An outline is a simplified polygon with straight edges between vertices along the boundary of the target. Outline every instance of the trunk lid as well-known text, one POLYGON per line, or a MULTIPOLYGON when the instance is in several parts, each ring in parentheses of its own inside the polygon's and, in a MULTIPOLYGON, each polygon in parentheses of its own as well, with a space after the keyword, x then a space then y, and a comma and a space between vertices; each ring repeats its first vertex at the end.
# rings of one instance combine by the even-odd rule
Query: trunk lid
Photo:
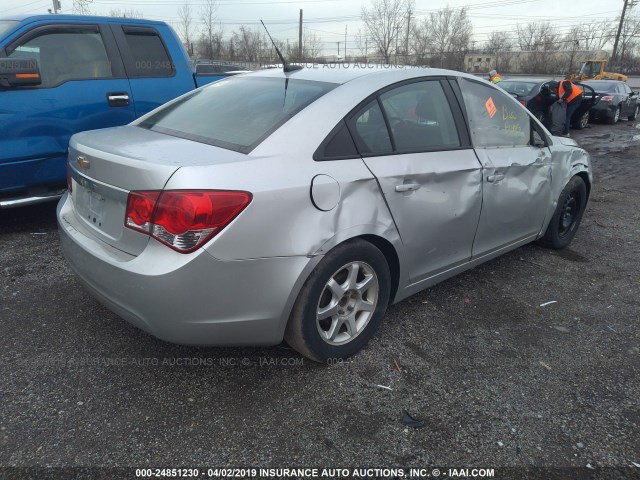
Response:
POLYGON ((84 228, 108 244, 131 255, 138 255, 145 249, 150 237, 144 234, 125 227, 125 218, 128 195, 132 190, 162 190, 173 174, 181 167, 212 164, 247 157, 241 154, 212 146, 174 137, 134 126, 126 126, 81 133, 73 136, 70 143, 68 160, 73 183, 72 196, 75 216, 84 228))

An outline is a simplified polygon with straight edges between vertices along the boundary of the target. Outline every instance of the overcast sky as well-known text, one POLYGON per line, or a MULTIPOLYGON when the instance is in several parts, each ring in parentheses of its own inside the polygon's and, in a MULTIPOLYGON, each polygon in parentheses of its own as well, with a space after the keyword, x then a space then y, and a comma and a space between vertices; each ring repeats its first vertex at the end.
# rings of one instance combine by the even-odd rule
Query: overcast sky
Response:
MULTIPOLYGON (((363 29, 360 20, 361 8, 370 4, 370 0, 218 0, 217 16, 223 28, 225 37, 242 24, 249 25, 264 20, 273 36, 284 40, 297 41, 297 35, 299 10, 304 9, 304 26, 321 37, 325 54, 337 53, 337 41, 344 42, 346 26, 348 54, 357 54, 356 35, 363 29)), ((468 14, 474 26, 474 40, 480 45, 490 32, 496 30, 513 31, 518 23, 548 20, 557 25, 561 33, 566 33, 573 25, 596 20, 614 20, 621 12, 623 0, 582 0, 568 3, 556 0, 416 0, 412 21, 419 20, 430 12, 447 6, 468 8, 468 14)), ((90 7, 92 13, 107 15, 111 9, 133 9, 142 13, 148 18, 163 20, 175 26, 178 11, 184 0, 94 0, 90 7)), ((47 13, 47 9, 51 8, 52 0, 0 0, 0 16, 28 13, 47 13)), ((199 21, 202 0, 190 0, 195 19, 199 21)), ((73 0, 61 0, 62 13, 72 13, 73 0)), ((635 7, 634 14, 640 14, 640 7, 635 7)))

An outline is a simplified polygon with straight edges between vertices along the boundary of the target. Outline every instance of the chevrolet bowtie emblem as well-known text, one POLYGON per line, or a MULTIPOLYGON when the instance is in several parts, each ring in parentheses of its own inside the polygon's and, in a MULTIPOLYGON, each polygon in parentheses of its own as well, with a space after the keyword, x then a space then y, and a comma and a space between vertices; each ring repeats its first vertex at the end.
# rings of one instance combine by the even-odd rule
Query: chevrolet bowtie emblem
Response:
POLYGON ((77 162, 80 169, 84 169, 85 170, 90 168, 90 164, 89 160, 86 160, 84 156, 78 155, 77 158, 77 162))

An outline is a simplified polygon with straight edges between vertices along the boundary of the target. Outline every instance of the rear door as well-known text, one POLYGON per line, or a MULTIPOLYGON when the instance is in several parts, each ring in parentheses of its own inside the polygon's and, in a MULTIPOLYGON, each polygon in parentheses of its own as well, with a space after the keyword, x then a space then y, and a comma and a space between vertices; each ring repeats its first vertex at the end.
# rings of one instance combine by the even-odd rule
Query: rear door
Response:
MULTIPOLYGON (((112 29, 123 58, 126 72, 129 79, 134 99, 135 111, 137 117, 141 116, 184 93, 194 89, 195 83, 191 67, 186 63, 184 58, 173 59, 158 27, 129 25, 112 25, 112 29)), ((169 37, 169 28, 165 27, 162 31, 169 37)), ((179 41, 171 36, 169 40, 179 41)))
POLYGON ((416 282, 468 261, 480 213, 481 203, 481 174, 480 165, 472 149, 460 108, 447 81, 443 79, 429 79, 398 84, 382 91, 348 119, 348 126, 364 162, 377 179, 396 224, 404 246, 411 281, 416 282))
POLYGON ((0 92, 0 191, 13 191, 55 182, 65 183, 65 163, 69 139, 76 132, 124 124, 134 120, 134 112, 128 100, 130 93, 129 85, 114 41, 109 30, 98 24, 59 24, 35 27, 9 44, 4 53, 10 58, 31 58, 37 60, 41 74, 42 84, 35 87, 4 90, 0 92))
POLYGON ((473 247, 473 256, 478 257, 523 240, 533 240, 541 230, 551 199, 551 153, 546 145, 534 145, 532 141, 532 120, 528 113, 511 97, 500 90, 473 80, 460 79, 460 85, 469 123, 472 141, 482 166, 483 196, 482 211, 473 247))

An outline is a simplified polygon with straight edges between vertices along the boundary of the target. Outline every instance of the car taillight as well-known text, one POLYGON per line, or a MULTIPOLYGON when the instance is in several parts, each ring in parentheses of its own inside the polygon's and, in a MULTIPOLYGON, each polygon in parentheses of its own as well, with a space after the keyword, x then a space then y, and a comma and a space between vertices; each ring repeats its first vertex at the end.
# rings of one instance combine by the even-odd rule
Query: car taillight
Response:
POLYGON ((128 197, 125 224, 126 227, 149 235, 179 252, 190 253, 212 238, 228 225, 252 200, 252 196, 249 192, 237 191, 197 190, 175 190, 173 191, 138 191, 130 192, 128 197))
POLYGON ((609 102, 613 101, 614 97, 609 95, 608 95, 601 97, 600 101, 605 102, 609 102))
POLYGON ((66 169, 66 177, 69 194, 70 193, 72 192, 72 181, 71 168, 67 160, 66 169))
POLYGON ((527 106, 527 102, 522 100, 519 100, 519 101, 521 104, 522 105, 525 107, 527 106))

